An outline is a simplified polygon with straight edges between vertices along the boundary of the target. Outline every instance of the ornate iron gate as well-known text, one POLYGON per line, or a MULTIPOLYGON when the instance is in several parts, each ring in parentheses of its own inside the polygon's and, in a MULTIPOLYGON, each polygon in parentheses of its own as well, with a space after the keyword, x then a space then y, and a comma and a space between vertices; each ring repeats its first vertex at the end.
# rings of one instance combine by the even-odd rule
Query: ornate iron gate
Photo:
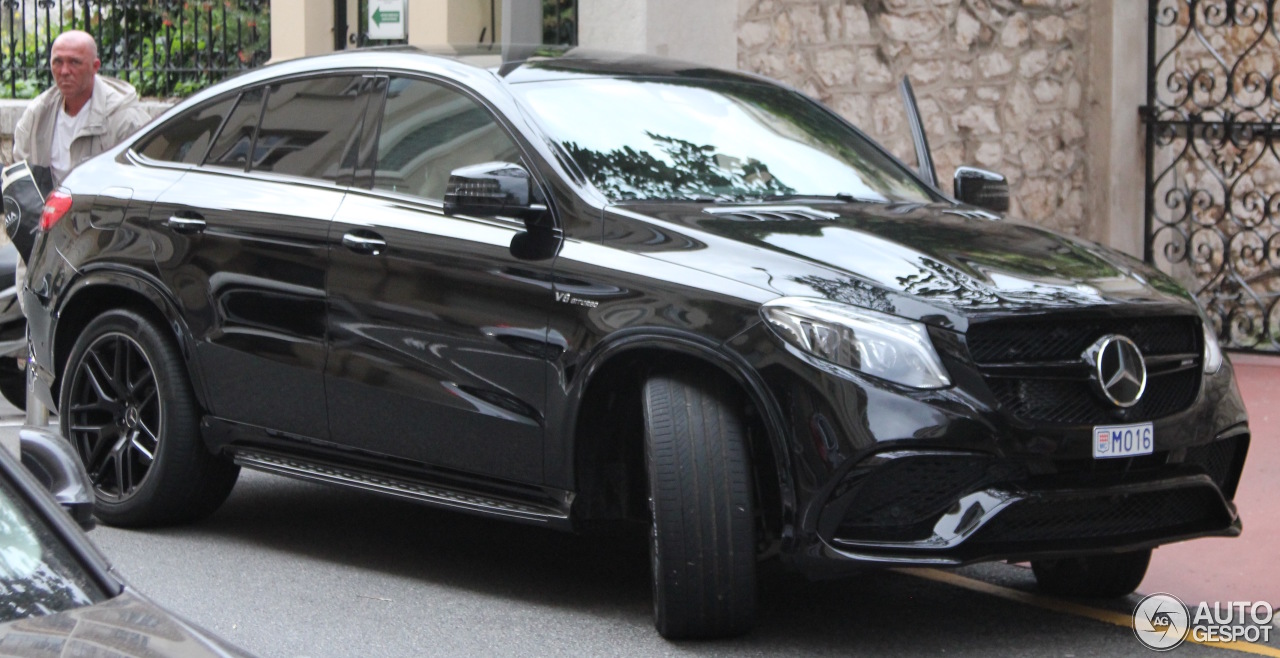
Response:
POLYGON ((1280 149, 1280 17, 1276 16, 1277 0, 1149 0, 1148 83, 1146 108, 1146 258, 1191 288, 1209 314, 1225 347, 1280 353, 1280 149))

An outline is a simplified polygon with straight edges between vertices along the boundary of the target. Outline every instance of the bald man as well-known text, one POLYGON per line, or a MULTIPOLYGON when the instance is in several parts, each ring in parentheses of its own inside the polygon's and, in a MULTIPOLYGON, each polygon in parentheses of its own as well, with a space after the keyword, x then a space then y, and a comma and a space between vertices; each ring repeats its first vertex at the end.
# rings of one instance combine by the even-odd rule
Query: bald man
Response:
POLYGON ((14 160, 26 160, 29 165, 49 167, 54 185, 58 185, 72 169, 91 157, 111 148, 149 121, 150 117, 139 105, 135 89, 128 82, 96 75, 101 65, 93 37, 86 32, 75 30, 61 33, 51 46, 50 63, 55 85, 38 96, 26 109, 14 130, 14 160))

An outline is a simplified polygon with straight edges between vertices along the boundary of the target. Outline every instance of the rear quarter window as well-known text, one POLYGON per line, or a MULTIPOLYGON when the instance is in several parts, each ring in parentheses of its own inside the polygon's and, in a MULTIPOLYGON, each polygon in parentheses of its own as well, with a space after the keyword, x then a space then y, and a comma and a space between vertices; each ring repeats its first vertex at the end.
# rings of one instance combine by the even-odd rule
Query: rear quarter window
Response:
POLYGON ((190 110, 168 121, 135 151, 152 160, 196 165, 203 159, 213 137, 236 101, 237 96, 233 95, 190 110))
POLYGON ((213 144, 203 164, 245 169, 260 114, 264 89, 260 87, 243 92, 213 144))

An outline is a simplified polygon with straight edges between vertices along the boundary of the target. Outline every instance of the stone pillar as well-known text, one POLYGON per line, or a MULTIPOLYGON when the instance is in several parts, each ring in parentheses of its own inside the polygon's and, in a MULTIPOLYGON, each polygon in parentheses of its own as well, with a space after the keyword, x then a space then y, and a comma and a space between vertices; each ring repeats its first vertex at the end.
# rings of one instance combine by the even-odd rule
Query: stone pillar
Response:
POLYGON ((659 55, 724 68, 735 68, 737 64, 739 3, 735 0, 702 0, 695 2, 676 0, 598 0, 579 4, 579 44, 585 47, 659 55))
POLYGON ((530 2, 529 0, 501 0, 501 14, 504 19, 500 33, 502 42, 506 44, 529 45, 542 43, 542 8, 541 3, 530 2))
POLYGON ((271 4, 271 36, 272 62, 325 53, 333 52, 333 0, 274 0, 271 4))
MULTIPOLYGON (((411 0, 408 4, 407 27, 409 44, 424 47, 436 47, 444 45, 469 45, 478 43, 482 29, 486 32, 485 41, 489 41, 488 29, 490 25, 489 3, 472 0, 411 0)), ((502 3, 497 3, 498 25, 501 30, 502 3)))
POLYGON ((406 26, 409 44, 420 46, 436 45, 448 42, 449 12, 450 0, 419 0, 407 7, 406 26))
MULTIPOLYGON (((454 44, 477 44, 482 30, 486 31, 485 42, 490 40, 488 32, 490 26, 489 3, 472 0, 409 0, 406 9, 406 27, 409 44, 427 47, 454 44)), ((289 26, 289 29, 272 29, 272 62, 333 51, 334 7, 332 0, 273 0, 271 7, 272 26, 289 26)), ((350 37, 356 35, 360 19, 357 0, 347 0, 348 33, 347 46, 354 47, 350 37)), ((494 22, 501 30, 502 18, 500 9, 494 22)))
POLYGON ((1090 79, 1087 113, 1088 131, 1087 145, 1089 161, 1089 207, 1098 224, 1102 241, 1110 246, 1142 258, 1144 241, 1145 129, 1138 110, 1146 101, 1147 23, 1147 2, 1100 2, 1090 6, 1090 79))

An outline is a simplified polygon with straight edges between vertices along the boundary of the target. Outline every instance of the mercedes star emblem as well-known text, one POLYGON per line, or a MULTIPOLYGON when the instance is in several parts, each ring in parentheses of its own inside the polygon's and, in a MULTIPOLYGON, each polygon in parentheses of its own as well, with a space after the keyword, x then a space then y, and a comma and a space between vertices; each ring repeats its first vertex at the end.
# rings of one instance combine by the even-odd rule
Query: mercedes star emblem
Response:
POLYGON ((1142 353, 1134 342, 1125 336, 1112 334, 1103 336, 1085 351, 1083 357, 1092 369, 1094 387, 1103 397, 1119 407, 1126 408, 1133 406, 1140 400, 1145 390, 1147 375, 1142 353))

